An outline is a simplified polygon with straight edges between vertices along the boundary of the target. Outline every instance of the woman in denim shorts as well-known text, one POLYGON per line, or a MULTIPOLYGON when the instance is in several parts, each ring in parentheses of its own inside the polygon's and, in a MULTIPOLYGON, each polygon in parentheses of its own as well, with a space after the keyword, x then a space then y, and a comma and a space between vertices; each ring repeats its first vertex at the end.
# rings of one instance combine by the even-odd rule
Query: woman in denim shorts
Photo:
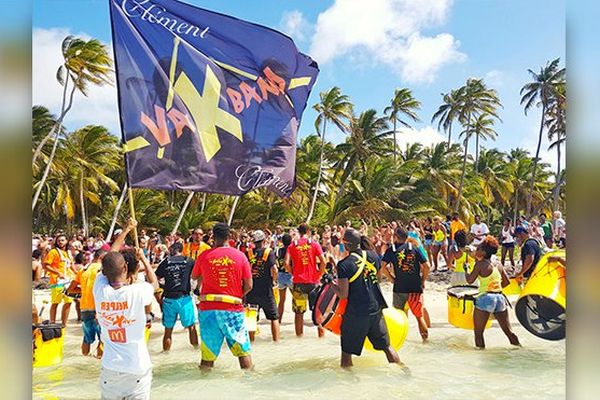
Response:
POLYGON ((278 271, 277 282, 278 280, 279 300, 278 308, 279 322, 280 324, 283 316, 287 288, 291 292, 293 288, 293 279, 292 274, 288 273, 284 267, 284 261, 288 246, 292 243, 292 236, 286 233, 281 237, 281 244, 278 245, 276 249, 276 258, 278 271))
POLYGON ((478 247, 475 253, 476 262, 473 270, 469 274, 465 268, 466 281, 471 284, 479 280, 479 293, 475 301, 475 308, 473 316, 474 324, 475 343, 477 348, 482 349, 486 348, 483 335, 485 327, 492 313, 512 345, 520 346, 519 340, 512 330, 510 324, 507 310, 509 303, 501 289, 509 284, 509 279, 502 265, 493 265, 491 261, 491 256, 495 254, 499 247, 498 241, 493 237, 488 235, 478 247))

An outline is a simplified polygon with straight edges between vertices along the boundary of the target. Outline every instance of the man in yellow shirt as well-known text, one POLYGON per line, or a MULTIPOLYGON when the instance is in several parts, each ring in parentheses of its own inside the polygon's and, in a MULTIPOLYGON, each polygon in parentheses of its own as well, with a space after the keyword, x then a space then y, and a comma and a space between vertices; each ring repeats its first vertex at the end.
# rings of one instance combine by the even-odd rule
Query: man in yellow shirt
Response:
POLYGON ((50 278, 49 282, 51 291, 50 323, 55 323, 58 304, 64 302, 61 312, 61 317, 62 327, 66 326, 67 321, 73 299, 64 294, 64 289, 65 283, 72 279, 76 274, 73 261, 70 253, 67 248, 68 242, 66 235, 60 234, 55 239, 55 246, 45 257, 43 263, 43 267, 48 273, 50 278))
POLYGON ((452 219, 450 225, 450 241, 451 241, 450 245, 452 245, 454 240, 454 234, 460 230, 464 230, 466 232, 468 231, 466 226, 464 222, 459 218, 459 214, 455 212, 454 214, 453 212, 452 219))
POLYGON ((185 243, 183 252, 183 256, 190 258, 194 260, 198 258, 204 251, 211 249, 211 246, 206 243, 202 240, 203 236, 203 231, 199 227, 193 231, 192 236, 192 241, 185 243))
POLYGON ((81 289, 81 295, 80 304, 82 321, 83 339, 81 348, 83 356, 90 354, 90 348, 97 338, 99 342, 96 352, 96 357, 101 359, 102 355, 100 333, 100 327, 96 317, 95 306, 93 292, 93 288, 96 277, 101 268, 102 259, 107 252, 105 249, 99 249, 94 254, 94 258, 85 270, 81 269, 74 280, 74 282, 78 283, 81 289))

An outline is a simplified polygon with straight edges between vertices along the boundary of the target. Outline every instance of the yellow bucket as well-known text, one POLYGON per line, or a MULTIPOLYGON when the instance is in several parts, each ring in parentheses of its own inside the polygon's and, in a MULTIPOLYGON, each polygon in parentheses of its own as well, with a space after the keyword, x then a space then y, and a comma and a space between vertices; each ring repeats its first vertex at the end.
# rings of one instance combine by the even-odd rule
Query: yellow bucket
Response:
MULTIPOLYGON (((478 292, 478 288, 475 286, 455 286, 448 289, 447 293, 448 307, 448 322, 458 328, 470 330, 474 330, 473 315, 475 304, 475 297, 478 292)), ((489 318, 485 328, 489 328, 491 325, 491 320, 489 318)))
MULTIPOLYGON (((408 333, 408 319, 406 313, 401 310, 393 308, 383 308, 383 314, 387 327, 390 340, 390 345, 397 350, 402 347, 408 333)), ((367 337, 364 344, 364 349, 371 351, 376 351, 368 338, 367 337)))
POLYGON ((63 358, 63 347, 64 341, 63 330, 60 324, 37 324, 33 331, 33 367, 44 367, 56 365, 61 363, 63 358))
POLYGON ((510 278, 509 281, 509 285, 503 288, 502 291, 506 296, 519 295, 521 294, 522 290, 520 283, 514 278, 510 278))
POLYGON ((560 340, 565 338, 566 332, 566 267, 556 260, 550 258, 557 257, 566 259, 566 253, 563 249, 549 253, 541 257, 534 271, 524 287, 515 307, 515 312, 520 323, 530 332, 536 336, 549 340, 560 340))
POLYGON ((257 319, 258 307, 254 306, 246 306, 245 309, 245 323, 246 327, 249 332, 255 332, 257 329, 257 319))

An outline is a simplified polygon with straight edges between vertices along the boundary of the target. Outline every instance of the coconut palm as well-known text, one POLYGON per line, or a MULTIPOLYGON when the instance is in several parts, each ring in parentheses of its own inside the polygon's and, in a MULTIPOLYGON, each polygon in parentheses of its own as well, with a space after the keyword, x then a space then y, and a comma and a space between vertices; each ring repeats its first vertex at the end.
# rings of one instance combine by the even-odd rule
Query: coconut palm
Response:
POLYGON ((541 68, 538 74, 531 69, 527 70, 533 79, 522 87, 520 92, 521 96, 521 103, 524 107, 525 116, 533 106, 542 107, 538 140, 533 167, 533 172, 530 179, 530 191, 527 200, 527 214, 531 214, 531 205, 537 168, 545 124, 548 109, 554 99, 561 96, 558 92, 558 87, 563 84, 565 77, 565 68, 559 68, 559 58, 547 63, 541 68))
POLYGON ((315 127, 318 132, 322 132, 321 139, 321 146, 319 166, 316 183, 314 187, 314 192, 307 217, 306 222, 309 223, 313 215, 318 193, 320 188, 323 164, 323 158, 327 121, 331 122, 343 131, 347 131, 347 125, 346 121, 352 116, 352 105, 347 95, 343 95, 339 87, 334 87, 329 90, 320 94, 320 102, 313 106, 314 110, 318 112, 315 122, 315 127))
POLYGON ((509 206, 512 193, 514 189, 511 180, 511 172, 508 166, 505 153, 495 149, 487 150, 483 149, 478 160, 475 165, 475 169, 479 178, 479 183, 488 204, 494 204, 498 205, 509 206))
POLYGON ((336 146, 336 151, 344 157, 337 163, 336 168, 343 171, 337 193, 336 198, 336 202, 341 198, 348 181, 357 164, 361 165, 363 170, 366 161, 373 155, 384 156, 392 152, 393 147, 389 137, 391 133, 386 118, 377 116, 377 112, 373 109, 370 109, 361 113, 358 117, 351 117, 349 129, 350 135, 345 142, 336 146))
POLYGON ((394 157, 395 162, 397 158, 397 140, 396 135, 398 122, 403 126, 407 128, 412 128, 410 124, 401 118, 404 115, 414 122, 419 122, 420 120, 416 112, 421 108, 421 102, 414 98, 411 90, 407 88, 400 89, 396 89, 393 99, 391 101, 391 105, 384 109, 384 114, 388 115, 389 120, 393 123, 394 157))
POLYGON ((490 129, 490 121, 493 125, 493 118, 500 120, 497 110, 502 106, 495 90, 487 87, 482 79, 469 78, 464 86, 459 89, 456 93, 459 104, 457 111, 457 116, 458 120, 464 128, 460 135, 463 139, 464 146, 463 163, 462 171, 457 198, 454 208, 454 212, 458 212, 462 196, 467 163, 468 145, 470 138, 475 135, 480 135, 484 131, 490 129), (485 114, 485 118, 481 117, 485 114))
POLYGON ((459 94, 457 90, 452 90, 448 93, 442 94, 443 102, 438 108, 438 109, 434 114, 431 121, 432 123, 436 120, 438 120, 438 129, 443 128, 444 132, 448 132, 448 138, 447 147, 450 148, 451 144, 452 127, 453 123, 457 118, 460 107, 459 94))
POLYGON ((557 85, 557 95, 553 98, 548 110, 545 122, 549 141, 551 142, 549 149, 557 149, 557 168, 555 176, 555 187, 553 190, 553 200, 554 210, 558 209, 560 179, 559 178, 561 174, 561 146, 566 142, 566 85, 564 83, 557 85))
POLYGON ((101 206, 101 200, 98 194, 99 187, 103 185, 114 191, 118 191, 120 186, 106 174, 121 167, 118 140, 115 136, 111 135, 105 127, 90 125, 77 130, 66 136, 63 159, 68 159, 73 168, 69 173, 77 179, 77 189, 72 191, 78 192, 82 225, 85 236, 89 232, 86 212, 85 200, 88 200, 97 206, 101 206))
POLYGON ((59 136, 62 131, 62 124, 66 115, 72 107, 74 94, 76 90, 87 96, 89 84, 100 85, 111 83, 109 75, 112 62, 106 45, 95 39, 87 41, 73 36, 67 36, 62 42, 62 54, 65 62, 57 69, 57 80, 63 87, 61 110, 59 117, 54 127, 45 138, 40 141, 34 153, 32 162, 35 166, 36 160, 47 141, 54 136, 54 143, 39 186, 34 196, 31 209, 34 210, 44 183, 47 178, 57 149, 59 136))
POLYGON ((416 185, 420 189, 424 191, 430 190, 436 193, 441 199, 445 199, 447 207, 450 207, 449 198, 457 196, 458 190, 456 183, 457 178, 460 173, 460 160, 459 156, 460 148, 458 144, 453 144, 449 149, 445 142, 423 149, 423 155, 422 162, 420 166, 420 173, 419 180, 416 185))

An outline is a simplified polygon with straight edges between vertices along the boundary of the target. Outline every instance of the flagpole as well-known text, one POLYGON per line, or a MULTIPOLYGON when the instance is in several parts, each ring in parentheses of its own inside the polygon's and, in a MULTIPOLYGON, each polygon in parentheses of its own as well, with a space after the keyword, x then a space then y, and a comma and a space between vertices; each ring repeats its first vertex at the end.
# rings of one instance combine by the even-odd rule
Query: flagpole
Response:
POLYGON ((107 234, 106 239, 108 241, 110 241, 112 237, 116 223, 120 209, 122 206, 124 200, 127 193, 127 186, 128 188, 127 182, 125 182, 121 195, 116 206, 109 230, 107 234))
POLYGON ((231 226, 231 225, 236 208, 238 203, 241 196, 235 196, 234 202, 231 209, 228 221, 228 225, 231 226))
POLYGON ((194 192, 190 192, 184 203, 183 207, 180 213, 173 229, 171 233, 171 235, 175 235, 177 231, 185 213, 194 195, 194 192))
MULTIPOLYGON (((129 203, 130 211, 131 218, 135 219, 135 211, 134 204, 133 195, 131 187, 129 187, 128 190, 129 203)), ((137 228, 138 227, 134 228, 133 232, 135 247, 139 247, 139 242, 138 237, 137 228)))

